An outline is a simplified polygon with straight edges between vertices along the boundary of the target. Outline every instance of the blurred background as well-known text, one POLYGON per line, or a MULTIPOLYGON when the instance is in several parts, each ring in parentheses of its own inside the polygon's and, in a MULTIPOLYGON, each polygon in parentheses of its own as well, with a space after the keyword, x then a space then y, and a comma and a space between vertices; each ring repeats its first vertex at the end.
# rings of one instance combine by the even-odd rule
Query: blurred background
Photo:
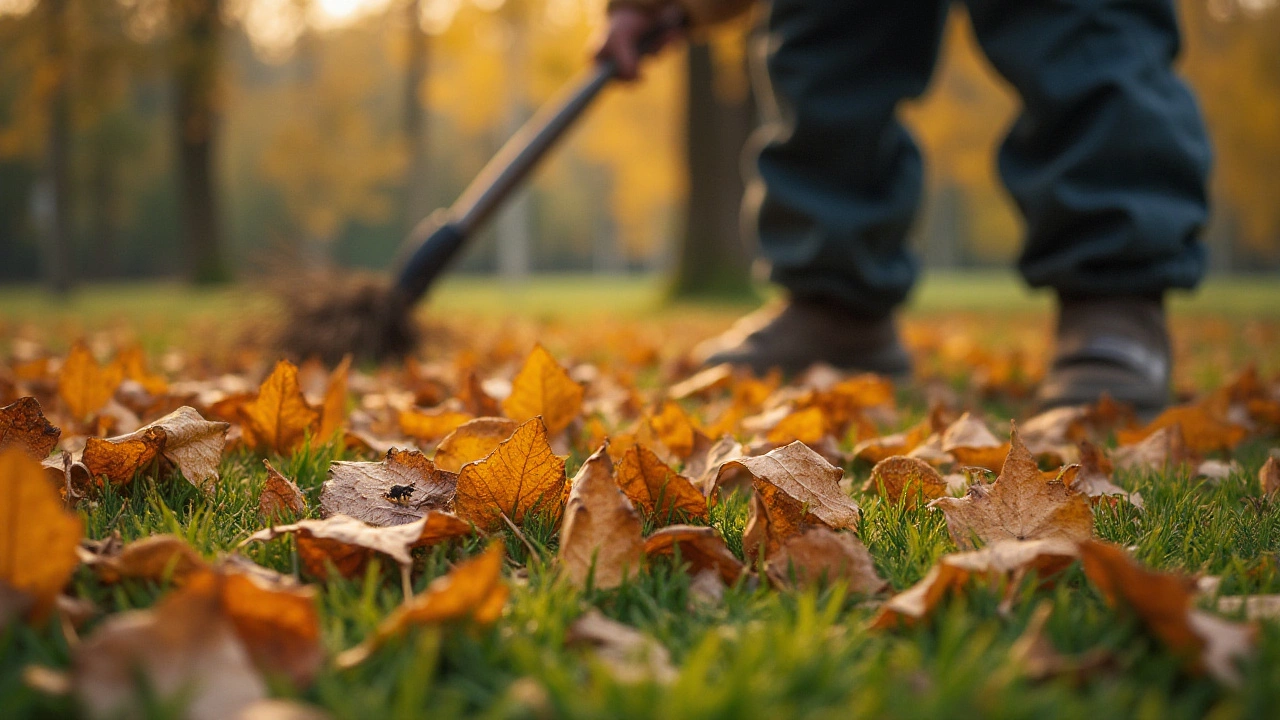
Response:
MULTIPOLYGON (((251 281, 281 267, 386 267, 405 232, 434 207, 447 205, 516 127, 588 62, 587 46, 603 20, 603 0, 0 0, 0 282, 68 291, 78 285, 120 279, 181 278, 197 283, 251 281)), ((744 52, 753 27, 748 21, 650 63, 641 84, 610 90, 461 263, 459 272, 517 278, 536 273, 667 274, 677 294, 733 295, 749 285, 750 259, 737 233, 741 146, 756 123, 744 52)), ((1216 149, 1213 222, 1206 234, 1217 273, 1275 272, 1280 266, 1280 0, 1178 0, 1185 41, 1180 69, 1199 94, 1216 149)), ((933 268, 968 268, 1007 264, 1019 247, 1020 223, 995 174, 994 151, 1017 104, 977 49, 962 9, 955 10, 929 95, 904 110, 929 159, 928 197, 913 241, 933 268)))

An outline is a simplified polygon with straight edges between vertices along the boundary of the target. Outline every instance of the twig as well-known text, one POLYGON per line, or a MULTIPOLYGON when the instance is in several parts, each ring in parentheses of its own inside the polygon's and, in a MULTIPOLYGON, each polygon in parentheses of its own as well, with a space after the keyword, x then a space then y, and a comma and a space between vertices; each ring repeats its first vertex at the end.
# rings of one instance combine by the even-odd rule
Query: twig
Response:
POLYGON ((516 536, 525 546, 529 551, 531 559, 535 562, 541 562, 541 557, 535 548, 523 533, 505 513, 500 511, 501 517, 516 536))

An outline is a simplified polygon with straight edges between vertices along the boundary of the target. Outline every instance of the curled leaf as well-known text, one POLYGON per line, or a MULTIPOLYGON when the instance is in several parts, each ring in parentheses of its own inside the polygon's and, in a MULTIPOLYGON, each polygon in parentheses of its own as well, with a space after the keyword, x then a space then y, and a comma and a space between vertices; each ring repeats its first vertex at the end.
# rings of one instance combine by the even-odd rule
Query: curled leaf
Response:
POLYGON ((305 499, 297 485, 277 471, 265 458, 263 463, 267 471, 267 476, 259 497, 259 516, 267 520, 291 515, 295 517, 306 515, 306 504, 305 499))
POLYGON ((627 449, 617 466, 617 484, 631 501, 649 515, 656 517, 661 524, 681 515, 692 518, 708 518, 707 499, 688 480, 673 470, 648 448, 642 445, 634 445, 627 449))
POLYGON ((0 409, 0 450, 13 446, 20 448, 35 460, 44 460, 57 444, 62 431, 50 423, 43 414, 39 403, 34 397, 22 397, 15 402, 0 409))
POLYGON ((442 470, 455 473, 468 463, 483 459, 495 450, 501 442, 511 437, 520 425, 516 422, 507 418, 489 417, 480 417, 463 424, 442 439, 437 447, 434 459, 436 466, 442 470))
POLYGON ((749 472, 758 491, 763 484, 771 485, 803 504, 809 512, 833 529, 855 528, 860 512, 856 503, 843 492, 839 485, 843 470, 830 464, 819 454, 801 442, 794 442, 761 456, 744 458, 726 463, 721 467, 720 478, 732 468, 740 467, 749 472))
POLYGON ((873 559, 863 544, 851 533, 838 533, 823 527, 812 527, 783 541, 777 553, 770 557, 766 566, 766 574, 774 584, 783 587, 809 587, 824 581, 829 582, 844 581, 851 592, 858 594, 875 594, 887 584, 876 572, 873 559))
POLYGON ((586 461, 574 479, 567 504, 560 537, 559 560, 573 584, 584 587, 590 575, 595 587, 605 589, 615 588, 640 567, 643 544, 640 520, 631 503, 619 489, 612 477, 613 467, 606 450, 602 447, 586 461))
POLYGON ((540 418, 534 418, 521 425, 511 437, 503 442, 485 459, 465 465, 459 472, 454 504, 456 515, 487 531, 503 527, 502 515, 521 525, 530 512, 547 513, 554 521, 562 512, 565 493, 565 472, 563 459, 555 455, 548 442, 548 431, 540 418))
POLYGON ((863 492, 872 493, 882 492, 890 501, 899 502, 905 498, 909 508, 913 507, 916 500, 917 494, 929 500, 944 496, 948 489, 947 483, 934 467, 920 459, 901 456, 893 456, 878 462, 873 469, 871 475, 862 488, 863 492))
POLYGON ((671 525, 655 532, 645 539, 644 552, 647 556, 671 556, 678 550, 682 559, 689 563, 691 573, 695 575, 707 569, 717 572, 726 584, 734 584, 745 570, 745 566, 730 552, 716 528, 685 525, 671 525))

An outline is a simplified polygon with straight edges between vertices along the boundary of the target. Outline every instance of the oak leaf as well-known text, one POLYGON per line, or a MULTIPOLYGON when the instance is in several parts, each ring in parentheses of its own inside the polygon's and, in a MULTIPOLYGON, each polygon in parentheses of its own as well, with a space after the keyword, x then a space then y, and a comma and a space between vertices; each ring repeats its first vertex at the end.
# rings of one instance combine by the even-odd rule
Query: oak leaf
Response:
POLYGON ((320 496, 321 511, 326 515, 347 515, 373 525, 386 526, 413 522, 432 510, 451 510, 457 483, 457 475, 439 469, 432 460, 415 450, 399 450, 393 449, 379 462, 332 462, 320 496), (392 488, 398 488, 399 499, 392 492, 392 488))
POLYGON ((644 552, 646 556, 673 556, 678 549, 681 559, 689 564, 691 574, 695 575, 704 570, 710 569, 716 572, 726 584, 734 584, 746 569, 727 547, 717 528, 686 525, 671 525, 655 532, 645 539, 644 552))
POLYGON ((1089 497, 1073 490, 1060 480, 1046 480, 1040 472, 1033 457, 1022 442, 1015 427, 1011 432, 1011 448, 996 481, 990 485, 979 482, 971 485, 966 496, 961 498, 941 497, 932 501, 929 507, 938 507, 944 512, 952 538, 960 549, 972 549, 974 537, 985 543, 1003 539, 1029 540, 1055 537, 1078 541, 1091 537, 1093 532, 1093 517, 1089 497))
POLYGON ((256 398, 238 407, 246 444, 257 452, 272 452, 282 455, 287 455, 302 445, 308 434, 316 431, 320 415, 307 401, 300 387, 297 367, 287 360, 281 360, 261 385, 256 398))
POLYGON ((565 369, 540 345, 535 345, 520 371, 513 380, 511 394, 503 400, 502 406, 507 417, 522 423, 541 415, 548 433, 556 435, 565 430, 580 413, 584 392, 583 387, 573 380, 565 369))
POLYGON ((306 515, 306 504, 304 496, 296 484, 278 472, 265 458, 263 463, 268 473, 259 496, 259 516, 266 520, 288 516, 299 517, 306 515))
POLYGON ((495 450, 501 442, 511 437, 520 424, 507 418, 491 417, 480 417, 463 424, 442 439, 437 447, 434 457, 435 465, 442 470, 456 473, 467 463, 483 459, 495 450))
POLYGON ((504 441, 486 458, 463 466, 458 475, 454 506, 457 516, 488 532, 503 527, 503 515, 519 526, 531 512, 548 514, 552 520, 557 520, 562 512, 565 493, 565 461, 555 455, 548 441, 548 428, 536 417, 522 424, 510 438, 504 441))
POLYGON ((843 470, 830 464, 823 457, 803 443, 795 442, 761 456, 738 459, 722 465, 717 480, 717 484, 729 470, 736 467, 744 468, 753 477, 753 484, 759 492, 762 483, 774 486, 787 495, 805 505, 807 510, 832 529, 856 528, 860 511, 854 501, 846 495, 839 485, 843 470))
POLYGON ((874 594, 885 586, 885 581, 877 575, 872 557, 863 544, 852 534, 835 532, 824 527, 812 527, 783 541, 778 551, 769 558, 765 570, 770 581, 780 587, 809 587, 824 581, 829 582, 844 581, 851 592, 858 594, 874 594))
POLYGON ((948 485, 935 468, 922 460, 903 456, 893 456, 877 462, 861 491, 868 493, 883 493, 891 502, 899 502, 905 498, 908 507, 914 507, 917 495, 930 500, 947 495, 948 485))
POLYGON ((706 497, 687 479, 675 472, 648 448, 642 445, 634 445, 626 451, 616 468, 617 484, 630 500, 648 515, 656 517, 661 524, 667 524, 674 518, 681 516, 706 519, 708 514, 706 497))
POLYGON ((81 341, 74 344, 63 362, 58 374, 58 392, 73 418, 78 421, 84 421, 91 415, 103 408, 115 393, 124 377, 123 368, 117 363, 110 363, 104 367, 99 364, 85 343, 81 341))
POLYGON ((1132 608, 1151 632, 1192 668, 1206 671, 1221 682, 1231 685, 1239 685, 1241 677, 1235 663, 1237 659, 1248 655, 1252 650, 1256 628, 1229 622, 1193 608, 1196 580, 1181 575, 1151 571, 1138 564, 1123 549, 1110 544, 1092 540, 1080 544, 1079 548, 1086 575, 1112 606, 1122 602, 1132 608))
POLYGON ((385 554, 404 568, 412 564, 411 549, 471 534, 471 525, 448 513, 432 512, 416 521, 388 527, 375 527, 343 515, 335 515, 322 520, 303 520, 293 524, 273 526, 254 533, 241 543, 265 542, 290 533, 296 535, 298 554, 304 568, 312 577, 325 578, 330 564, 344 577, 350 578, 360 573, 374 552, 385 554))
POLYGON ((29 597, 31 605, 28 615, 38 623, 45 617, 78 563, 77 548, 83 530, 79 517, 66 511, 56 491, 50 486, 40 465, 20 449, 11 447, 0 451, 0 548, 0 584, 29 597))
POLYGON ((340 668, 350 668, 362 663, 377 649, 391 639, 402 635, 411 627, 469 619, 480 625, 492 624, 500 617, 510 591, 500 575, 505 554, 501 542, 492 542, 484 553, 457 565, 450 573, 434 580, 423 593, 408 600, 382 621, 372 635, 358 645, 338 655, 334 663, 340 668))
POLYGON ((1071 565, 1079 554, 1073 542, 1060 538, 1036 540, 997 540, 979 550, 955 553, 943 556, 919 583, 887 600, 871 623, 871 628, 886 629, 902 625, 911 625, 926 619, 949 594, 963 589, 972 579, 992 583, 1005 582, 1006 598, 1011 597, 1027 574, 1034 572, 1041 578, 1048 578, 1061 572, 1071 565))
POLYGON ((607 589, 617 587, 640 567, 643 544, 641 521, 631 503, 614 482, 613 467, 606 448, 602 447, 587 460, 574 478, 567 503, 560 535, 559 559, 571 582, 580 587, 586 585, 589 577, 596 588, 607 589))
POLYGON ((43 414, 39 402, 33 397, 23 397, 0 409, 0 451, 12 445, 20 448, 37 461, 46 458, 57 444, 61 435, 61 430, 50 423, 43 414))

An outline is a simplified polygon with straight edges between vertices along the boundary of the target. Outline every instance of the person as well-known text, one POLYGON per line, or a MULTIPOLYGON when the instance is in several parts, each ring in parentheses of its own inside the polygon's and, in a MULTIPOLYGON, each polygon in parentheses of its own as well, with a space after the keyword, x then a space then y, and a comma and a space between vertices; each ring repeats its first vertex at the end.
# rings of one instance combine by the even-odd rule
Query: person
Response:
MULTIPOLYGON (((1193 94, 1171 69, 1181 43, 1172 0, 966 0, 977 41, 990 62, 1020 95, 1023 107, 998 151, 999 174, 1028 223, 1018 268, 1029 285, 1055 290, 1058 310, 1054 353, 1037 396, 1042 408, 1090 402, 1107 393, 1149 415, 1168 404, 1172 353, 1163 302, 1168 289, 1194 287, 1205 273, 1205 252, 1198 237, 1208 213, 1206 188, 1211 152, 1193 94)), ((950 3, 944 0, 774 0, 768 7, 759 97, 765 122, 751 143, 757 159, 744 207, 775 281, 787 290, 787 300, 778 313, 749 316, 708 346, 706 362, 797 372, 815 362, 898 376, 910 375, 911 360, 899 341, 893 317, 918 275, 918 261, 905 248, 908 229, 921 198, 922 155, 894 113, 899 102, 923 93, 936 62, 950 3)), ((597 57, 615 60, 624 79, 637 78, 639 38, 678 19, 693 32, 747 11, 750 0, 612 0, 597 57)))

